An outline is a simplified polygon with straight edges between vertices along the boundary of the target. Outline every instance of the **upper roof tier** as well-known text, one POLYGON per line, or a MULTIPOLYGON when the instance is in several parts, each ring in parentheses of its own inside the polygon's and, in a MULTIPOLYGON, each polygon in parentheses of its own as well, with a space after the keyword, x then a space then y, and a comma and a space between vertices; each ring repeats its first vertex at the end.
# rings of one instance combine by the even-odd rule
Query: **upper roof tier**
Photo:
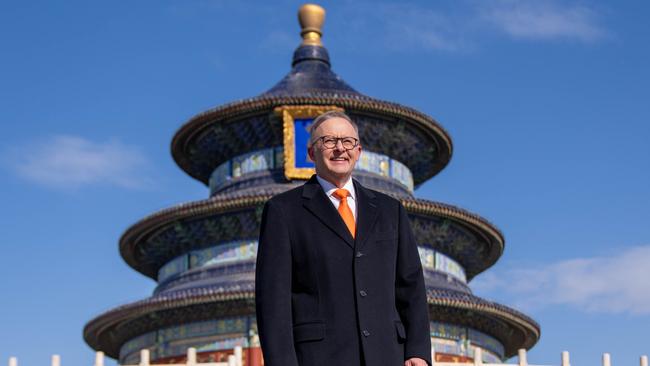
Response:
POLYGON ((324 18, 324 10, 316 5, 305 5, 300 9, 299 18, 302 28, 303 43, 294 52, 291 71, 277 84, 259 96, 219 106, 193 117, 178 130, 172 142, 172 155, 179 166, 191 176, 207 184, 211 175, 219 165, 237 156, 261 149, 282 146, 284 141, 283 116, 276 111, 278 107, 308 107, 341 108, 357 122, 364 150, 386 155, 406 165, 413 174, 413 181, 416 186, 432 177, 444 168, 450 160, 453 148, 451 139, 446 131, 431 117, 414 109, 397 104, 372 98, 358 92, 332 71, 328 52, 321 42, 321 28, 324 18))
POLYGON ((325 12, 323 8, 314 4, 305 4, 299 9, 298 17, 301 28, 302 43, 294 52, 291 72, 287 75, 277 84, 261 96, 284 96, 311 95, 321 93, 330 94, 334 93, 359 98, 367 98, 355 90, 332 71, 328 52, 321 42, 322 33, 321 29, 324 22, 325 12))
POLYGON ((308 96, 320 94, 336 94, 356 98, 368 98, 359 93, 350 86, 331 70, 331 66, 329 56, 327 49, 322 46, 306 45, 300 45, 294 52, 292 64, 292 70, 277 84, 268 91, 260 96, 298 96, 296 95, 308 96))

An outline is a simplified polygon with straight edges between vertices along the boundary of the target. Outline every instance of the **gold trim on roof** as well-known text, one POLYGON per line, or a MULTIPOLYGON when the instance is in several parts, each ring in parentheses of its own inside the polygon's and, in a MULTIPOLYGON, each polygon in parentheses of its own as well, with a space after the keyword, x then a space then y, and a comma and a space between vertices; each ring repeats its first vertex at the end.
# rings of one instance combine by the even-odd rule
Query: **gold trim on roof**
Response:
POLYGON ((283 135, 284 157, 284 173, 287 180, 300 179, 308 180, 315 172, 315 168, 302 168, 296 167, 296 160, 295 153, 296 149, 295 140, 295 128, 294 119, 314 118, 326 112, 334 110, 343 112, 345 109, 335 106, 304 105, 300 106, 285 106, 277 107, 273 110, 277 115, 281 116, 283 120, 283 135))

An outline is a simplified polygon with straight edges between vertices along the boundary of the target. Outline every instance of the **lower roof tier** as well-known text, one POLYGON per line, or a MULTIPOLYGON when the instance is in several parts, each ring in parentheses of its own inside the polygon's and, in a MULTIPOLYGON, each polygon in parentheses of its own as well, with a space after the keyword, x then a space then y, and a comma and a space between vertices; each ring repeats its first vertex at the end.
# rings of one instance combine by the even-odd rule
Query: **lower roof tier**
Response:
MULTIPOLYGON (((123 235, 120 241, 120 251, 123 258, 130 266, 146 276, 156 279, 161 268, 175 258, 191 251, 210 247, 226 242, 237 240, 254 240, 258 238, 262 209, 265 202, 274 195, 291 187, 283 184, 257 193, 231 193, 213 196, 209 199, 187 203, 160 211, 145 218, 128 229, 123 235)), ((416 240, 418 245, 431 248, 452 258, 464 268, 468 280, 494 264, 502 253, 504 246, 503 236, 497 228, 479 216, 450 205, 418 199, 402 198, 401 201, 408 213, 416 240)))
MULTIPOLYGON (((254 289, 251 281, 227 286, 196 288, 156 295, 147 299, 118 307, 105 313, 90 321, 84 328, 84 339, 93 349, 102 351, 111 357, 118 359, 121 347, 127 342, 150 332, 174 326, 213 319, 218 319, 236 316, 249 316, 255 314, 254 289)), ((503 346, 503 353, 506 358, 512 357, 521 348, 530 349, 540 337, 540 327, 534 320, 515 310, 499 304, 482 299, 471 294, 447 289, 427 288, 427 300, 429 304, 429 316, 431 321, 469 327, 497 339, 503 346)))

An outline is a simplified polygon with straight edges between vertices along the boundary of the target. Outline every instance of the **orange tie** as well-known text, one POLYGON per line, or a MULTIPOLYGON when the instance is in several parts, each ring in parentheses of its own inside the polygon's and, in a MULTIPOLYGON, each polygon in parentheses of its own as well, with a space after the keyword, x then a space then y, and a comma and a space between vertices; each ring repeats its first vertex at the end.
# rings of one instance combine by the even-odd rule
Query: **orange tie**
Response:
POLYGON ((338 211, 349 230, 353 238, 355 237, 356 225, 354 216, 347 202, 347 198, 350 194, 348 190, 344 189, 337 189, 333 194, 340 202, 338 209, 338 211))

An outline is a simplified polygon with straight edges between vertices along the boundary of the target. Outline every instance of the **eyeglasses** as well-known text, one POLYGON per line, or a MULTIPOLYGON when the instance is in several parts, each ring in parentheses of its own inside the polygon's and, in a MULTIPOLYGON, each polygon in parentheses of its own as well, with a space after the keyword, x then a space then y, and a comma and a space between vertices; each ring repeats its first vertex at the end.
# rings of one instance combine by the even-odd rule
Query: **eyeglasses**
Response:
POLYGON ((339 141, 341 141, 342 147, 346 150, 350 150, 354 148, 359 145, 359 140, 353 137, 339 137, 341 138, 330 136, 321 136, 312 143, 312 147, 318 140, 322 141, 323 147, 327 149, 332 149, 336 147, 339 141))

